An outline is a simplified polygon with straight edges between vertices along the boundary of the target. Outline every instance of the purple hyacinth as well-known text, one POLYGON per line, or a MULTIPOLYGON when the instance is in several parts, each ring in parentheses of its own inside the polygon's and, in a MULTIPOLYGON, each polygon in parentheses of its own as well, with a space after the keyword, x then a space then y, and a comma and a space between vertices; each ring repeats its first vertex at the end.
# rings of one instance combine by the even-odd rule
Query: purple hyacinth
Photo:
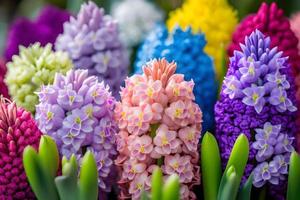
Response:
MULTIPOLYGON (((278 52, 276 47, 271 49, 270 44, 270 38, 266 37, 256 29, 250 36, 245 38, 245 44, 241 45, 242 51, 235 51, 234 56, 230 58, 230 65, 222 87, 220 99, 215 106, 216 130, 216 136, 219 142, 223 165, 226 164, 235 140, 241 133, 247 134, 250 144, 250 153, 243 181, 250 175, 254 168, 258 171, 262 171, 263 165, 257 168, 259 163, 256 158, 260 150, 259 160, 267 160, 268 166, 276 154, 275 152, 276 144, 279 144, 277 140, 285 134, 290 138, 294 137, 296 132, 295 123, 296 115, 294 106, 295 104, 295 87, 287 57, 282 57, 282 52, 278 52), (271 104, 277 89, 284 91, 279 97, 282 103, 284 99, 285 107, 280 104, 271 104), (273 127, 272 131, 268 130, 271 124, 273 127), (268 132, 264 136, 262 132, 268 132), (280 131, 277 136, 278 128, 280 131), (255 143, 257 139, 259 142, 255 143), (269 147, 272 146, 273 150, 269 147)), ((294 142, 289 139, 279 143, 283 146, 276 147, 281 149, 285 147, 290 149, 290 145, 294 146, 294 142)), ((282 187, 285 187, 287 181, 280 179, 278 184, 282 187)), ((281 195, 276 195, 276 198, 282 197, 285 190, 281 189, 281 195)), ((267 181, 266 182, 269 188, 276 186, 267 181)), ((274 197, 274 193, 268 192, 274 197)))
POLYGON ((36 107, 36 118, 39 128, 42 132, 51 136, 54 138, 58 146, 60 154, 69 157, 74 153, 79 161, 87 149, 94 153, 98 168, 99 180, 99 186, 100 192, 110 192, 113 181, 116 177, 113 161, 117 155, 115 141, 115 135, 117 131, 117 126, 113 116, 113 110, 115 103, 115 99, 108 90, 108 87, 105 87, 103 82, 99 83, 97 76, 88 76, 88 70, 70 70, 65 77, 61 74, 56 74, 54 82, 52 85, 43 86, 38 94, 40 103, 36 107))
POLYGON ((127 70, 129 63, 129 59, 126 50, 123 46, 119 38, 118 25, 110 16, 104 14, 104 10, 101 8, 91 1, 83 4, 76 18, 71 17, 70 21, 64 24, 64 33, 58 36, 55 47, 58 50, 62 50, 67 52, 73 61, 75 68, 79 68, 88 69, 89 75, 94 75, 98 77, 99 81, 103 81, 110 86, 114 96, 118 97, 119 88, 127 74, 127 70))
POLYGON ((27 47, 31 44, 38 42, 43 46, 49 43, 55 44, 54 43, 58 35, 63 32, 63 23, 67 21, 70 17, 70 14, 66 11, 60 9, 53 6, 46 6, 41 10, 39 15, 35 21, 32 21, 26 18, 20 18, 15 21, 10 27, 7 38, 6 42, 5 57, 8 62, 12 59, 12 56, 18 54, 19 50, 19 45, 23 45, 23 46, 27 47))

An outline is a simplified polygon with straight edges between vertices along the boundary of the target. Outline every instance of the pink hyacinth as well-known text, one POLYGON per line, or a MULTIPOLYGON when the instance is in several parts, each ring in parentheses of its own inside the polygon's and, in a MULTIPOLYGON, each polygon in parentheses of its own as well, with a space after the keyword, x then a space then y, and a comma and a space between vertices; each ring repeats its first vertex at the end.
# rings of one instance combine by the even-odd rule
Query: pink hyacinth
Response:
POLYGON ((119 166, 120 176, 119 184, 120 188, 119 199, 139 199, 143 190, 150 191, 150 186, 152 173, 156 166, 161 167, 165 178, 174 173, 179 175, 181 186, 181 199, 195 199, 196 197, 192 190, 194 185, 200 185, 200 170, 198 165, 199 159, 198 146, 201 133, 202 112, 198 106, 194 101, 193 89, 194 85, 193 81, 185 81, 183 75, 179 74, 175 74, 176 67, 176 63, 169 63, 164 59, 160 60, 154 60, 146 64, 143 69, 145 74, 139 75, 134 75, 125 80, 125 87, 121 89, 121 101, 117 103, 115 111, 115 117, 117 120, 120 131, 117 135, 117 148, 119 155, 116 161, 116 165, 119 166))
MULTIPOLYGON (((294 33, 298 39, 298 42, 300 39, 300 12, 299 12, 295 14, 291 17, 290 22, 291 28, 294 33)), ((300 56, 300 43, 299 41, 298 43, 298 50, 300 56)))

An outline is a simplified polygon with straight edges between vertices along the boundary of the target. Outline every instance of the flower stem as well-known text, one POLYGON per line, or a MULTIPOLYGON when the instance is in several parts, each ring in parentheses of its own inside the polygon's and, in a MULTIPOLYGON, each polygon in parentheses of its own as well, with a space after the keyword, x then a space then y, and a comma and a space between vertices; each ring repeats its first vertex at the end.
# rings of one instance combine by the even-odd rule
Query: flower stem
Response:
POLYGON ((154 138, 156 135, 156 130, 158 129, 159 125, 160 124, 154 124, 150 125, 150 134, 151 138, 154 138))
POLYGON ((157 160, 157 164, 160 168, 163 164, 164 157, 162 157, 157 160))

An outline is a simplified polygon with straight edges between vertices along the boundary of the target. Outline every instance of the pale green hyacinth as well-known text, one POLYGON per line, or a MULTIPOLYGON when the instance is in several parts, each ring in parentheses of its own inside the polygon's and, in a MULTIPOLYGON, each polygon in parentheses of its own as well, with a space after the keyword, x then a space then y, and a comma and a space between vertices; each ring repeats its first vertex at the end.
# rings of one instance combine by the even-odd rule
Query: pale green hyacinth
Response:
POLYGON ((34 114, 35 110, 35 106, 38 102, 38 97, 36 92, 40 90, 41 85, 53 84, 54 77, 56 72, 63 73, 65 74, 68 70, 72 68, 72 62, 68 57, 67 53, 60 51, 56 52, 52 51, 52 45, 48 44, 44 47, 41 46, 40 43, 36 43, 26 48, 20 45, 19 55, 14 55, 12 61, 7 64, 8 71, 7 76, 5 80, 8 86, 10 95, 17 105, 22 107, 34 114))

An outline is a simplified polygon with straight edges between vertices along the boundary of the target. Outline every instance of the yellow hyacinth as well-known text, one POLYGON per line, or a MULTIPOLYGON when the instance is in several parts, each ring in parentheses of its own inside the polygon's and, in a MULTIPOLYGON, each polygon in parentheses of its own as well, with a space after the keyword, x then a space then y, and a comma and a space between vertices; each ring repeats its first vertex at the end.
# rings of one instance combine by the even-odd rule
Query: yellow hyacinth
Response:
POLYGON ((237 16, 237 12, 230 6, 226 0, 186 0, 181 7, 170 13, 169 19, 167 21, 167 25, 170 32, 177 25, 184 29, 190 25, 194 33, 200 32, 204 33, 208 42, 205 48, 206 53, 213 57, 216 72, 219 78, 221 78, 222 70, 222 55, 224 50, 230 42, 232 34, 238 21, 237 16))

